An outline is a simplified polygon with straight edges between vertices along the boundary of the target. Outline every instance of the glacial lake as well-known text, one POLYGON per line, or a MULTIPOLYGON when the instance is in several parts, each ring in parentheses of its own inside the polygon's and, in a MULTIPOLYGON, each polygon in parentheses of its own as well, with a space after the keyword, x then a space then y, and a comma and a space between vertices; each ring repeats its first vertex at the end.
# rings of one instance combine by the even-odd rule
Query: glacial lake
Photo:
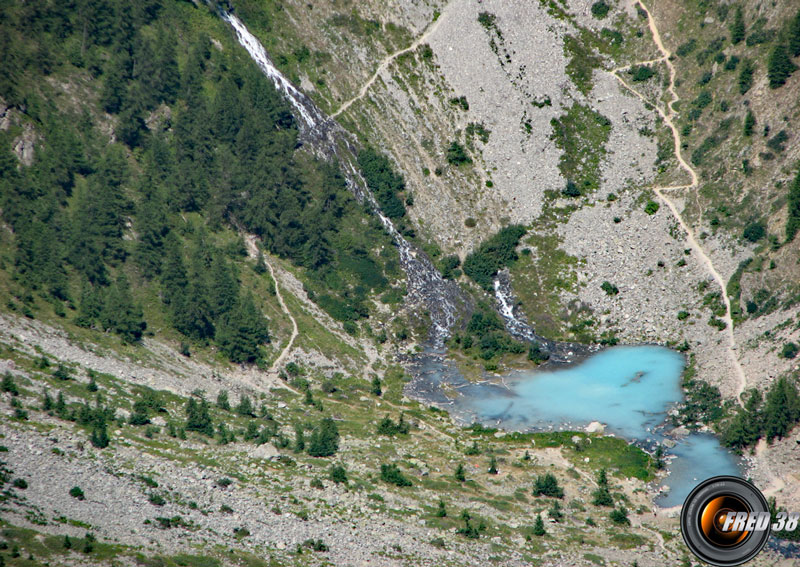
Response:
MULTIPOLYGON (((592 354, 580 363, 563 368, 523 371, 502 377, 502 385, 488 382, 472 383, 461 381, 455 386, 459 394, 451 403, 451 408, 463 416, 488 425, 508 430, 581 430, 593 420, 606 424, 606 431, 645 444, 665 441, 664 425, 669 409, 683 398, 680 383, 685 361, 682 355, 665 347, 645 345, 613 347, 592 354)), ((659 498, 656 503, 664 507, 680 505, 699 481, 711 476, 725 474, 740 476, 739 459, 721 445, 712 434, 693 433, 685 437, 676 439, 678 445, 664 450, 672 456, 668 466, 669 474, 661 483, 670 487, 669 492, 659 498)), ((453 368, 441 374, 432 370, 431 366, 427 367, 428 375, 441 384, 442 374, 452 376, 453 368)))

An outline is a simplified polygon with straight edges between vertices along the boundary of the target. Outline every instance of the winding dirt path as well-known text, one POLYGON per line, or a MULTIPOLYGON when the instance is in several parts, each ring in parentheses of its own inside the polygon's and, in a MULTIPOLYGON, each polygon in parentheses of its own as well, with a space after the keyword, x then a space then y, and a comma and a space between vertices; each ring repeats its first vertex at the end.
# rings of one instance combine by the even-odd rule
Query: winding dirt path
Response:
MULTIPOLYGON (((742 405, 742 395, 747 386, 747 379, 736 354, 737 347, 735 339, 730 300, 728 296, 726 282, 713 265, 712 261, 697 240, 693 231, 683 218, 674 202, 666 195, 666 191, 681 190, 692 190, 696 192, 699 184, 697 172, 687 163, 682 154, 680 133, 673 121, 675 114, 673 106, 680 98, 675 90, 676 69, 670 59, 671 53, 664 45, 654 19, 648 8, 640 1, 640 5, 647 14, 649 28, 655 44, 663 57, 638 63, 643 64, 663 62, 669 70, 669 84, 667 91, 670 95, 670 100, 666 104, 666 109, 657 104, 653 105, 671 131, 674 145, 674 153, 681 168, 689 174, 691 180, 690 184, 651 188, 661 201, 667 206, 686 234, 690 246, 720 288, 726 311, 722 319, 726 324, 726 332, 728 336, 727 352, 738 380, 736 394, 737 399, 742 405)), ((626 66, 609 71, 623 86, 644 102, 651 104, 644 95, 636 90, 619 75, 620 71, 633 65, 626 66)))
MULTIPOLYGON (((276 375, 286 359, 291 352, 294 342, 299 334, 297 322, 287 306, 282 296, 279 284, 273 268, 265 254, 263 258, 272 278, 275 288, 276 297, 282 310, 289 319, 292 325, 292 331, 289 339, 286 345, 270 367, 268 372, 276 375)), ((240 233, 245 242, 249 257, 254 259, 258 258, 259 250, 256 242, 257 237, 240 229, 240 233)))
POLYGON ((369 89, 375 82, 379 76, 388 66, 393 61, 400 56, 413 51, 423 43, 424 43, 429 36, 434 33, 445 16, 445 6, 437 19, 430 24, 420 36, 416 39, 407 47, 393 53, 384 58, 368 81, 362 85, 356 96, 343 103, 334 113, 330 115, 330 119, 335 119, 342 113, 348 109, 351 105, 365 96, 369 89))
POLYGON ((277 373, 290 353, 294 343, 298 335, 298 324, 286 305, 281 294, 280 287, 271 264, 265 257, 264 261, 269 270, 275 286, 276 297, 282 309, 290 320, 292 325, 292 332, 286 345, 270 367, 270 372, 277 373))

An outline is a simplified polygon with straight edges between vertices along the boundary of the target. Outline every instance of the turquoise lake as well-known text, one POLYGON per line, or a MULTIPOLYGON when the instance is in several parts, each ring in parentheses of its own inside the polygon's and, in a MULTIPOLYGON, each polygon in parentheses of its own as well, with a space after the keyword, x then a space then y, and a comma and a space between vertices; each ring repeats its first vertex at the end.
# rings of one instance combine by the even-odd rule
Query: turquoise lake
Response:
MULTIPOLYGON (((665 347, 653 346, 624 346, 603 350, 590 356, 579 364, 562 369, 520 372, 504 377, 505 388, 484 383, 463 385, 455 404, 481 422, 508 430, 543 429, 580 430, 594 420, 606 424, 608 431, 630 440, 646 443, 665 440, 663 427, 669 408, 682 400, 680 381, 685 361, 682 355, 665 347)), ((708 477, 721 474, 740 475, 738 460, 732 453, 722 447, 713 435, 694 433, 677 441, 677 445, 666 452, 673 456, 669 466, 670 475, 663 481, 671 490, 657 501, 659 505, 667 507, 682 504, 685 498, 698 482, 708 477)))

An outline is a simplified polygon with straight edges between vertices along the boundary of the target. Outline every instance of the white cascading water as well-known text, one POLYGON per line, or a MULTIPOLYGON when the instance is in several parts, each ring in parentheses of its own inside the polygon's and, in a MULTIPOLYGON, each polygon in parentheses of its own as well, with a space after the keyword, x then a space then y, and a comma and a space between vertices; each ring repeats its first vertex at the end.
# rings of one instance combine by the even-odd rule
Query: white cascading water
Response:
POLYGON ((275 86, 290 102, 297 118, 302 140, 324 158, 337 158, 349 188, 360 201, 368 203, 398 247, 401 265, 407 275, 407 287, 410 297, 423 303, 429 311, 432 325, 430 334, 435 346, 440 346, 457 320, 458 304, 465 305, 466 301, 458 286, 453 282, 444 279, 424 252, 420 251, 403 237, 389 218, 384 215, 362 176, 355 161, 356 147, 352 137, 349 133, 324 114, 307 95, 295 87, 274 65, 264 47, 235 15, 223 11, 219 14, 234 30, 240 44, 244 47, 266 76, 272 80, 275 86))
POLYGON ((494 280, 495 297, 497 301, 498 309, 510 334, 518 339, 533 342, 547 343, 547 341, 537 336, 531 326, 525 321, 515 314, 515 308, 516 301, 512 294, 508 274, 502 271, 494 280))

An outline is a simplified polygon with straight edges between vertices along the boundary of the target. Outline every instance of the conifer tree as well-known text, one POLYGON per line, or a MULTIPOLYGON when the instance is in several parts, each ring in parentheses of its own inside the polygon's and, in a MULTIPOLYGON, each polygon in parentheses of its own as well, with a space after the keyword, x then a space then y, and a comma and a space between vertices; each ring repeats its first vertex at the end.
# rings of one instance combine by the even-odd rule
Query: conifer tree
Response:
POLYGON ((745 37, 745 26, 742 6, 737 6, 735 11, 733 20, 730 27, 731 37, 731 42, 735 45, 741 42, 745 37))
POLYGON ((119 334, 125 343, 139 342, 146 327, 144 320, 141 307, 135 303, 132 297, 129 284, 124 272, 120 272, 116 282, 109 291, 101 313, 100 320, 104 328, 112 330, 119 334))
POLYGON ((252 403, 250 399, 247 395, 243 395, 240 397, 240 401, 236 408, 236 413, 242 416, 255 417, 254 408, 252 403))
POLYGON ((546 532, 541 514, 537 514, 537 516, 533 528, 533 534, 537 536, 545 536, 546 532))
POLYGON ((196 431, 210 437, 214 435, 214 430, 213 423, 208 410, 208 403, 205 399, 201 399, 198 403, 194 398, 190 398, 187 403, 186 408, 187 421, 186 425, 186 429, 190 431, 196 431))
POLYGON ((228 391, 226 390, 221 390, 218 394, 216 402, 217 407, 226 411, 230 411, 231 407, 229 402, 228 391))
POLYGON ((246 363, 253 362, 260 357, 260 345, 269 341, 269 333, 266 319, 255 304, 252 295, 248 293, 238 302, 232 311, 224 316, 219 324, 216 339, 221 351, 233 362, 240 363, 246 363))
POLYGON ((797 68, 793 63, 788 53, 787 47, 782 44, 777 44, 771 51, 768 61, 768 75, 770 88, 775 89, 785 84, 788 79, 797 68))
POLYGON ((798 11, 794 18, 790 21, 788 29, 788 46, 789 52, 792 57, 800 56, 800 11, 798 11))
POLYGON ((799 170, 790 188, 787 200, 788 202, 788 212, 785 230, 786 241, 791 242, 800 228, 800 172, 799 170))
POLYGON ((324 418, 313 431, 308 442, 308 454, 314 457, 323 457, 332 456, 338 450, 339 436, 338 428, 335 422, 330 418, 324 418))

